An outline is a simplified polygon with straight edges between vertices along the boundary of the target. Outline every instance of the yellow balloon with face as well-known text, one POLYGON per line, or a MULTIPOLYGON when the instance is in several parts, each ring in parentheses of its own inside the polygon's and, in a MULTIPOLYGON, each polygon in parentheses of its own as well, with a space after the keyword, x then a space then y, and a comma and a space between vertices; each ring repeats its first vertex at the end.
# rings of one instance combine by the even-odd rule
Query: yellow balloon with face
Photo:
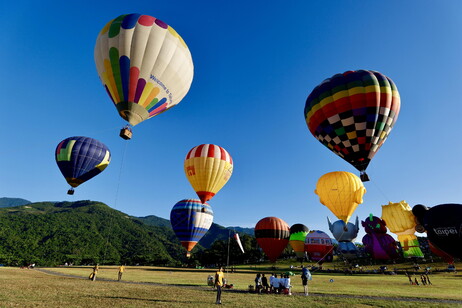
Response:
POLYGON ((315 192, 319 197, 322 204, 329 208, 334 215, 339 219, 347 223, 358 205, 363 202, 363 195, 367 192, 360 178, 349 172, 337 171, 325 174, 318 180, 315 192))

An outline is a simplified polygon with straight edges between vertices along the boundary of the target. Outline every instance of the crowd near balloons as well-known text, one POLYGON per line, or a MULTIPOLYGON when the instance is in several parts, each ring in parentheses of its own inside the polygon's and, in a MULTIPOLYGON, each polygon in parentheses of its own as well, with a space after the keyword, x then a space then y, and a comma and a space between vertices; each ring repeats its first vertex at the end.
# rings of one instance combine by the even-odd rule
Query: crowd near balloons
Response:
MULTIPOLYGON (((366 170, 376 154, 390 135, 399 115, 401 103, 397 86, 390 78, 379 72, 371 70, 353 70, 337 74, 324 80, 309 93, 304 108, 304 116, 309 132, 325 147, 359 171, 359 177, 353 173, 339 170, 321 175, 311 191, 319 197, 319 206, 325 205, 338 220, 332 222, 328 217, 326 226, 338 243, 338 253, 347 259, 356 258, 358 252, 354 243, 361 226, 367 234, 362 239, 366 252, 375 259, 386 260, 398 258, 400 253, 395 241, 388 231, 398 236, 404 258, 423 258, 415 232, 426 232, 432 251, 453 263, 453 257, 462 258, 462 204, 443 204, 430 207, 419 205, 412 207, 404 201, 392 202, 382 206, 382 213, 372 213, 359 223, 358 217, 352 222, 353 214, 367 196, 365 184, 370 180, 366 170)), ((133 136, 133 127, 170 109, 181 102, 190 89, 194 73, 192 56, 184 40, 171 26, 152 16, 136 14, 120 15, 107 23, 98 34, 96 29, 94 55, 97 72, 108 97, 108 103, 112 102, 118 113, 128 124, 120 130, 120 136, 127 141, 133 136)), ((233 173, 234 164, 231 154, 222 146, 204 143, 196 146, 184 155, 184 174, 199 198, 183 199, 173 206, 170 216, 171 225, 188 256, 201 238, 206 234, 213 222, 213 209, 209 202, 227 184, 233 173)), ((332 261, 334 247, 331 237, 321 230, 310 230, 308 223, 298 223, 290 226, 281 218, 264 215, 255 225, 255 234, 258 244, 271 262, 275 262, 289 243, 299 260, 306 258, 319 263, 332 261)), ((65 179, 71 187, 67 193, 73 194, 75 188, 101 173, 111 162, 111 152, 102 142, 89 137, 68 137, 58 144, 55 152, 56 162, 65 179)), ((333 154, 328 160, 337 158, 333 154)))

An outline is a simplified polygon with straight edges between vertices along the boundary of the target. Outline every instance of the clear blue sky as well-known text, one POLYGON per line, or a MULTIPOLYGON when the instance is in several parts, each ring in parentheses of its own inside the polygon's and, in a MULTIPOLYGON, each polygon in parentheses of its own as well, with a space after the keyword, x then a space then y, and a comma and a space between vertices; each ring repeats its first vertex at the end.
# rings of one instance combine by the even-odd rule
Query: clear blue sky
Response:
POLYGON ((328 231, 326 216, 336 219, 313 192, 319 176, 332 171, 358 172, 315 140, 306 127, 303 112, 306 98, 313 88, 326 78, 346 70, 367 69, 380 71, 394 80, 400 92, 402 104, 400 116, 390 136, 367 169, 372 181, 366 183, 367 193, 355 213, 363 220, 371 213, 381 216, 381 205, 406 199, 411 206, 420 203, 430 206, 442 203, 462 203, 461 166, 462 146, 459 138, 462 109, 460 88, 462 77, 461 1, 131 1, 40 1, 3 1, 0 5, 0 57, 3 63, 0 73, 2 140, 0 150, 0 196, 25 198, 32 201, 97 200, 125 213, 136 216, 157 215, 166 219, 177 200, 197 197, 183 173, 184 157, 191 148, 202 143, 213 143, 224 147, 234 158, 234 172, 229 182, 211 201, 216 223, 226 226, 253 226, 264 216, 278 216, 289 224, 304 223, 310 228, 328 231), (124 13, 139 13, 155 16, 172 26, 185 40, 191 51, 195 67, 195 75, 190 91, 181 103, 168 111, 135 127, 133 140, 127 142, 118 137, 118 131, 124 124, 99 81, 93 58, 93 49, 98 32, 110 20, 124 13), (78 135, 93 137, 105 143, 112 151, 112 162, 102 174, 77 188, 74 196, 66 195, 68 186, 55 164, 54 153, 56 145, 64 138, 78 135))

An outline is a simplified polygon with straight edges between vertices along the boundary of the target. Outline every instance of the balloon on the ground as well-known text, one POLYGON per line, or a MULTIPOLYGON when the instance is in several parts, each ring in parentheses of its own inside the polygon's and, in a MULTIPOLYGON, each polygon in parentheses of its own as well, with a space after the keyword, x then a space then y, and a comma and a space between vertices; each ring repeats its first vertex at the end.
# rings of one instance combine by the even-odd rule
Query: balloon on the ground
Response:
POLYGON ((358 254, 358 250, 354 243, 358 233, 359 229, 359 220, 357 216, 356 219, 355 224, 350 223, 346 224, 343 220, 338 220, 333 223, 327 217, 329 229, 332 233, 334 237, 338 242, 337 252, 345 258, 348 259, 352 259, 357 258, 358 254))
POLYGON ((311 230, 307 235, 305 239, 305 251, 310 260, 321 264, 324 262, 329 262, 333 260, 333 253, 334 247, 331 239, 325 232, 317 230, 311 230))
POLYGON ((462 258, 462 204, 442 204, 431 207, 427 207, 419 204, 414 206, 412 210, 423 230, 416 228, 418 232, 426 231, 428 238, 435 247, 443 251, 456 258, 462 258))
POLYGON ((256 224, 255 229, 255 236, 259 245, 263 250, 268 257, 271 262, 275 262, 282 252, 286 247, 289 241, 290 229, 287 223, 281 219, 276 217, 267 217, 262 219, 256 224))
POLYGON ((218 191, 227 183, 231 176, 233 171, 233 160, 227 151, 222 147, 212 144, 202 144, 191 149, 186 156, 184 163, 184 170, 187 178, 195 191, 203 203, 213 198, 218 191))
POLYGON ((359 70, 357 71, 348 71, 341 74, 337 74, 325 80, 315 88, 308 96, 304 110, 305 119, 309 129, 313 136, 334 153, 342 158, 360 171, 364 181, 368 180, 365 170, 374 156, 386 140, 398 117, 400 106, 400 97, 396 86, 390 78, 376 71, 359 70))
POLYGON ((330 209, 333 214, 339 219, 347 223, 358 205, 363 202, 363 196, 366 192, 364 185, 358 177, 352 173, 348 172, 336 171, 338 172, 332 172, 325 174, 318 180, 315 192, 319 197, 321 203, 330 209))
POLYGON ((370 216, 362 222, 362 226, 364 227, 367 234, 363 237, 362 241, 365 247, 365 251, 374 259, 384 260, 395 259, 399 257, 398 250, 395 240, 387 232, 386 223, 381 219, 377 217, 370 214, 370 216))
POLYGON ((389 230, 397 235, 401 245, 404 258, 416 257, 424 257, 419 245, 419 241, 415 235, 415 226, 416 228, 415 216, 413 215, 411 207, 404 200, 397 203, 388 202, 388 205, 382 205, 382 220, 384 220, 389 230))
POLYGON ((206 234, 213 222, 213 212, 211 207, 207 203, 203 203, 197 199, 184 199, 175 204, 170 213, 170 220, 172 228, 180 241, 182 246, 187 250, 187 256, 189 257, 191 251, 200 239, 206 234))
POLYGON ((304 258, 305 255, 304 246, 306 236, 309 232, 309 228, 303 224, 295 224, 290 227, 290 232, 289 243, 294 251, 298 259, 299 258, 304 258))
MULTIPOLYGON (((109 165, 111 158, 110 152, 106 145, 99 141, 92 138, 80 136, 66 138, 60 142, 56 148, 55 153, 55 160, 61 172, 71 187, 74 188, 87 181, 100 173, 109 165)), ((70 194, 74 193, 72 188, 68 193, 70 194)))
POLYGON ((101 81, 122 118, 134 126, 141 122, 159 114, 178 104, 188 92, 193 78, 193 64, 190 51, 180 35, 170 26, 164 22, 152 16, 136 14, 120 15, 106 24, 97 37, 94 53, 94 57, 98 73, 101 81))
POLYGON ((433 245, 431 241, 428 241, 431 252, 436 255, 440 257, 446 262, 450 264, 454 264, 454 257, 443 251, 433 245))

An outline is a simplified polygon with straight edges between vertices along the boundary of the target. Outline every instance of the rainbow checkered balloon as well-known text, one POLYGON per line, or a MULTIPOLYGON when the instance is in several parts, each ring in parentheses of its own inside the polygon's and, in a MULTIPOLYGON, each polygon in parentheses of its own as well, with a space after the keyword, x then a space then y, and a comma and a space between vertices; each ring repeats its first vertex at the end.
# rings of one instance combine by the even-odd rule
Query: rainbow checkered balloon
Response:
POLYGON ((337 74, 325 80, 314 89, 307 98, 304 113, 307 125, 313 136, 333 152, 351 164, 363 173, 376 153, 386 140, 398 117, 400 106, 400 97, 396 86, 391 79, 376 71, 359 70, 357 71, 348 71, 342 74, 337 74))
POLYGON ((193 64, 190 52, 184 41, 173 28, 160 20, 147 15, 133 14, 120 16, 109 22, 100 32, 95 45, 94 56, 98 74, 109 96, 115 105, 121 117, 127 121, 133 126, 145 120, 153 117, 165 111, 179 103, 189 91, 193 77, 193 64))

